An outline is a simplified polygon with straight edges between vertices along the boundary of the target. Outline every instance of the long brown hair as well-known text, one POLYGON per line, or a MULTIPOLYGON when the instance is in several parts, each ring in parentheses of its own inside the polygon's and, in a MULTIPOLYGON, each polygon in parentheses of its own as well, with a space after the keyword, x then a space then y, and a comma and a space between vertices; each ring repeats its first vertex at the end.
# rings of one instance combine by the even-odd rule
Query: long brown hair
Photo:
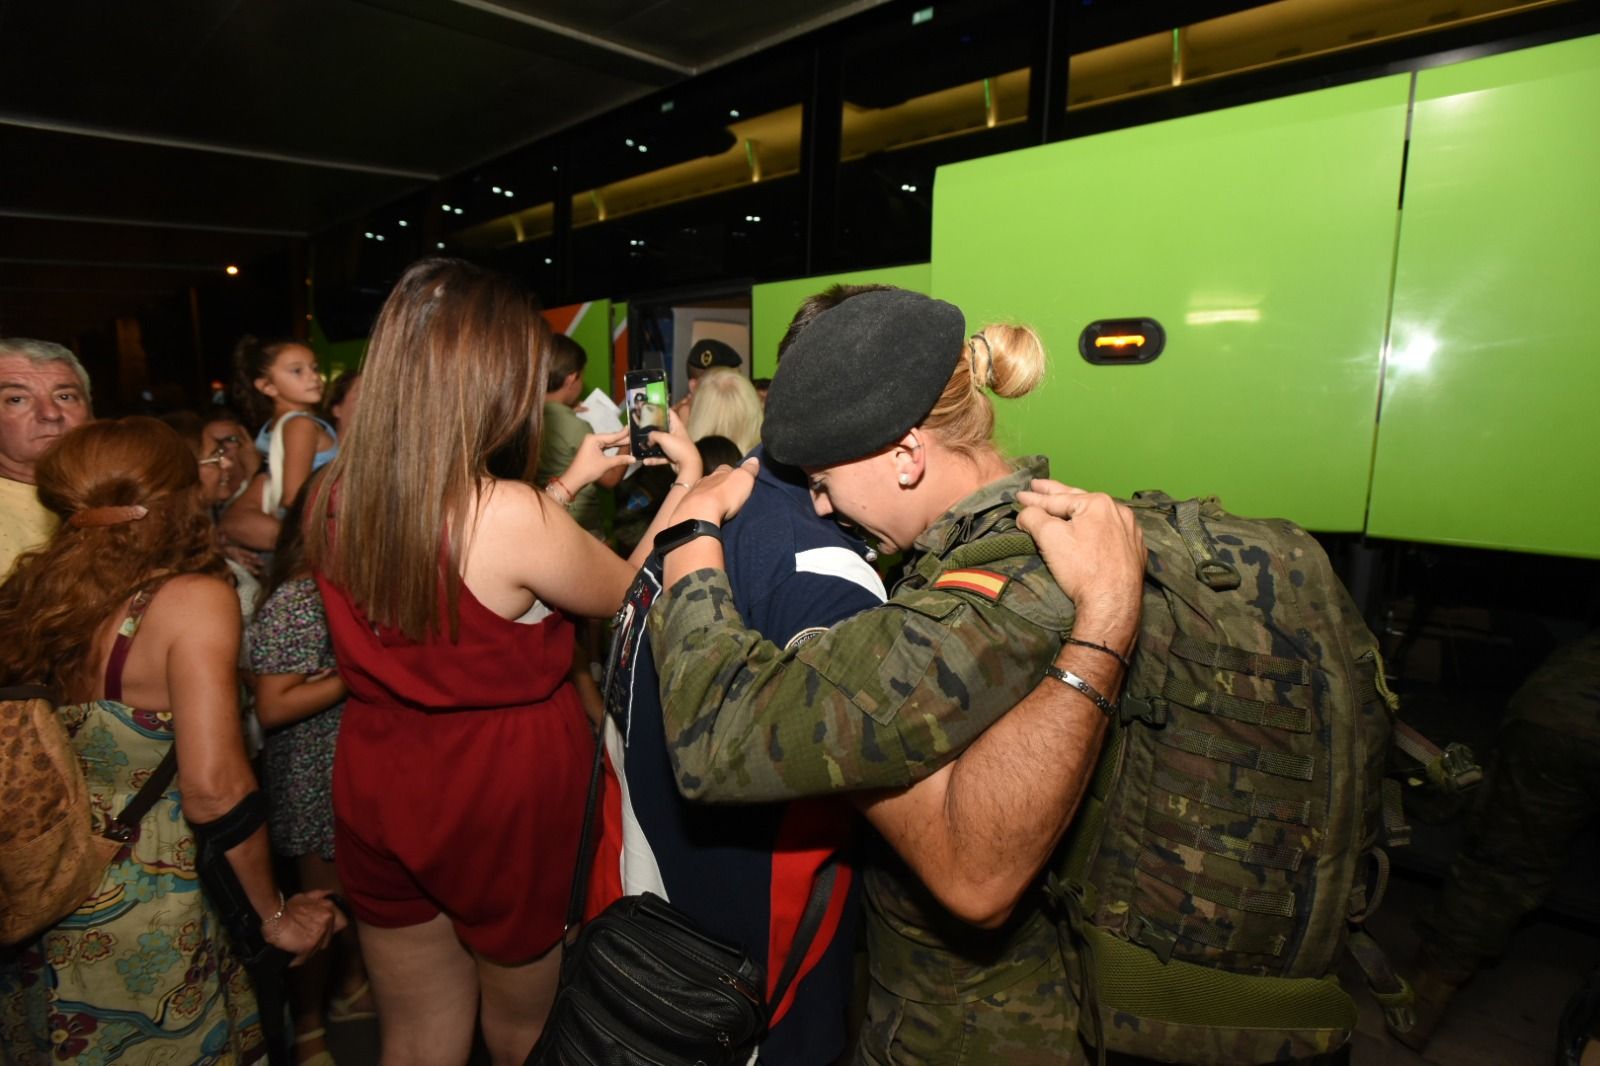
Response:
POLYGON ((129 596, 161 575, 183 573, 227 574, 226 565, 217 548, 207 505, 200 497, 197 461, 190 447, 169 426, 149 417, 87 423, 69 433, 38 462, 36 477, 39 500, 63 521, 49 543, 22 557, 0 591, 0 632, 7 636, 0 650, 0 682, 41 682, 52 688, 59 699, 80 700, 94 690, 94 641, 99 629, 129 596), (91 507, 145 507, 144 518, 108 525, 77 528, 68 520, 91 507))
POLYGON ((530 443, 522 476, 531 480, 537 468, 549 333, 532 294, 508 279, 462 260, 426 259, 413 264, 400 279, 378 316, 362 370, 363 390, 355 425, 314 496, 305 529, 307 562, 347 592, 373 623, 392 627, 415 641, 441 630, 440 589, 442 584, 451 637, 458 633, 461 561, 469 512, 487 477, 489 456, 524 435, 530 443), (329 517, 336 514, 337 531, 329 530, 329 517))

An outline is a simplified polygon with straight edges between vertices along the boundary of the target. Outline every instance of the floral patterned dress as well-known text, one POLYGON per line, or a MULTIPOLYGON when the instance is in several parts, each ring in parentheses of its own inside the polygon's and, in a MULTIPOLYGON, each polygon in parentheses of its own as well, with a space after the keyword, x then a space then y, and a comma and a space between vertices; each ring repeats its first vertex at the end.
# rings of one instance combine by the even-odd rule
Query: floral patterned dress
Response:
MULTIPOLYGON (((118 1061, 146 1064, 247 1064, 265 1059, 265 1048, 255 996, 249 978, 228 945, 220 921, 200 891, 193 833, 181 814, 179 789, 173 784, 140 822, 138 835, 114 857, 94 894, 75 912, 31 944, 0 953, 0 1062, 13 1066, 66 1062, 89 1066, 118 1061)), ((102 824, 125 807, 174 742, 171 714, 140 711, 112 698, 58 708, 86 774, 97 824, 102 824)), ((131 640, 139 625, 135 614, 119 629, 118 644, 131 640)), ((120 695, 120 678, 108 670, 107 695, 120 695)))
MULTIPOLYGON (((293 857, 316 854, 329 861, 334 858, 332 792, 333 764, 343 706, 342 702, 326 710, 272 731, 266 738, 266 770, 271 837, 276 854, 293 857)), ((249 628, 249 667, 256 674, 310 674, 337 666, 321 599, 313 577, 284 582, 264 603, 249 628)))

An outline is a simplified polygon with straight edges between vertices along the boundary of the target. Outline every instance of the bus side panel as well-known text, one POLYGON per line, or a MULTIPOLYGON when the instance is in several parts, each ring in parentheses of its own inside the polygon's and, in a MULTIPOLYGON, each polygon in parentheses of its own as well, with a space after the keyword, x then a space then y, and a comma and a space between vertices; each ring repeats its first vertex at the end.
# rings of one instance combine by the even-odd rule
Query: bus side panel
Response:
POLYGON ((1600 38, 1589 37, 1426 71, 1418 74, 1391 334, 1368 532, 1385 537, 1593 557, 1600 553, 1600 158, 1600 38))
POLYGON ((759 284, 752 287, 752 377, 772 377, 777 365, 777 347, 794 314, 805 299, 835 284, 884 284, 926 293, 930 291, 930 265, 924 263, 759 284))
POLYGON ((1024 321, 1038 328, 1051 359, 1044 385, 1025 399, 997 402, 1002 443, 1013 452, 1046 452, 1057 478, 1119 494, 1158 487, 1177 495, 1217 495, 1236 513, 1283 516, 1324 531, 1357 531, 1363 527, 1375 427, 1380 361, 1392 276, 1409 77, 1396 76, 948 166, 939 170, 935 188, 933 294, 961 305, 972 329, 998 319, 1024 321), (1093 366, 1078 355, 1079 333, 1097 319, 1153 317, 1167 330, 1165 354, 1145 365, 1093 366))

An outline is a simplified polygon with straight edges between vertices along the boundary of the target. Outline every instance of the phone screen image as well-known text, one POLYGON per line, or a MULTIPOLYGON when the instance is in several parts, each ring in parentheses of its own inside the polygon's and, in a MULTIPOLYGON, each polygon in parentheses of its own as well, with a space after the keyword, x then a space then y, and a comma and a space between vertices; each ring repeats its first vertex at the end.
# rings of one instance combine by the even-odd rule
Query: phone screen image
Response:
POLYGON ((667 430, 669 421, 667 387, 662 372, 629 372, 625 380, 625 402, 629 422, 633 455, 637 458, 661 456, 660 449, 650 444, 648 434, 651 429, 667 430))

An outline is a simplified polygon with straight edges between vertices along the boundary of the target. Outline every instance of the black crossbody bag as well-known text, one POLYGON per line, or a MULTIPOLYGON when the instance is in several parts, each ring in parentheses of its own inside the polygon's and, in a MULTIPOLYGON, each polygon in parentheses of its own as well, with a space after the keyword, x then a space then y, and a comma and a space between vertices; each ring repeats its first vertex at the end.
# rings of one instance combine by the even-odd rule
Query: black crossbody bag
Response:
MULTIPOLYGON (((595 823, 603 771, 603 732, 598 738, 585 812, 585 825, 570 899, 559 991, 540 1040, 524 1066, 740 1066, 749 1061, 769 1022, 763 968, 742 950, 703 933, 686 915, 651 893, 623 897, 580 927, 595 842, 595 823)), ((816 879, 784 967, 775 986, 772 1005, 781 1003, 821 925, 836 877, 836 862, 831 860, 816 879)))

